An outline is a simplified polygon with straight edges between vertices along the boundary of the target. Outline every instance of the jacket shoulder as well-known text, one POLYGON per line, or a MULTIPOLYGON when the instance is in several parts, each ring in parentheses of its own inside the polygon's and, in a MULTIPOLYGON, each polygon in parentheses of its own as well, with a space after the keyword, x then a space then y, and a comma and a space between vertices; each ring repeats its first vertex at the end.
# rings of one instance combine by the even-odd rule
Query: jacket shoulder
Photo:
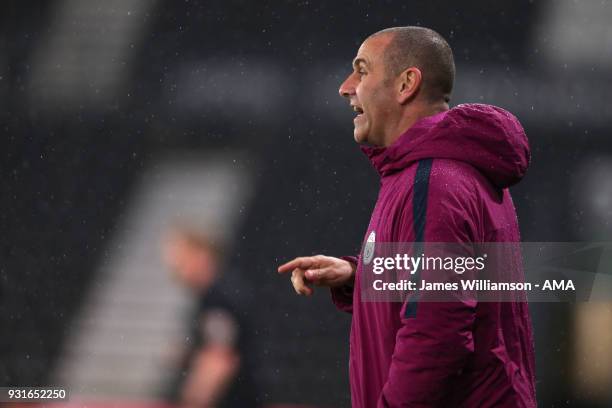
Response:
POLYGON ((466 194, 472 194, 476 192, 479 186, 488 183, 485 177, 479 171, 469 164, 457 160, 447 159, 433 159, 429 179, 429 186, 430 190, 437 191, 441 194, 448 195, 461 194, 464 198, 468 198, 466 194))
POLYGON ((482 240, 481 225, 481 183, 487 181, 475 168, 468 164, 460 161, 447 159, 433 159, 429 180, 427 214, 428 216, 426 238, 433 241, 460 242, 473 242, 482 240))

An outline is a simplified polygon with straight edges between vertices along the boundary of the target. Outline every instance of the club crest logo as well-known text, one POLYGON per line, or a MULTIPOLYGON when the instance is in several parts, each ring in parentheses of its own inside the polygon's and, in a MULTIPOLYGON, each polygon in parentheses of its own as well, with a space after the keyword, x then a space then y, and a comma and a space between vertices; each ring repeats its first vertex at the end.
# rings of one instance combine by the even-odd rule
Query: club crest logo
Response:
POLYGON ((363 254, 363 265, 367 265, 371 262, 374 255, 376 235, 375 231, 371 231, 371 232, 368 237, 365 244, 363 254))

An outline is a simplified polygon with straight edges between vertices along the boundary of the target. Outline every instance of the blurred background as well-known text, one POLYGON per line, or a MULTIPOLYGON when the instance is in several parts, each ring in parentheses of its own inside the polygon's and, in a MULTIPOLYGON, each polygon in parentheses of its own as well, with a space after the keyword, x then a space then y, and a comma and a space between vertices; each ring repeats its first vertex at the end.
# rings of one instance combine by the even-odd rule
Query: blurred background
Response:
MULTIPOLYGON (((205 343, 218 342, 226 352, 207 353, 204 359, 229 378, 236 377, 236 360, 247 373, 253 406, 293 404, 323 407, 350 406, 347 359, 350 316, 335 310, 325 289, 308 299, 295 296, 288 279, 276 275, 276 265, 297 255, 321 253, 337 256, 357 253, 378 191, 377 176, 352 139, 352 111, 336 92, 365 36, 388 26, 423 25, 439 31, 454 48, 457 71, 453 105, 466 102, 493 103, 512 111, 523 122, 532 146, 532 165, 524 181, 512 189, 524 241, 612 241, 612 105, 608 97, 612 84, 612 1, 575 0, 497 1, 333 1, 63 0, 4 2, 0 16, 0 231, 0 386, 63 385, 71 391, 71 401, 160 404, 173 401, 165 395, 177 374, 187 381, 191 372, 176 362, 205 343), (199 292, 180 284, 171 270, 204 271, 212 261, 223 301, 233 304, 205 322, 192 314, 210 309, 199 292), (169 237, 179 224, 180 245, 169 237)), ((535 328, 539 402, 542 407, 612 407, 612 308, 606 303, 531 304, 535 328)))

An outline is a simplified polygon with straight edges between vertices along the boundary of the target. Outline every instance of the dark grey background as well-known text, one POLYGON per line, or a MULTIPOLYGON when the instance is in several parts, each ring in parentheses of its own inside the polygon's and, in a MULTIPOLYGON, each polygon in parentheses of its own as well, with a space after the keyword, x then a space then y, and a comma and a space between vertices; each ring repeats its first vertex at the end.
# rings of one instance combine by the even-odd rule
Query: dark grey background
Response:
MULTIPOLYGON (((179 149, 211 152, 248 151, 244 164, 258 163, 254 199, 230 252, 229 263, 252 284, 250 318, 255 328, 253 353, 261 368, 262 398, 269 402, 289 400, 331 406, 349 404, 347 369, 349 316, 335 311, 325 292, 308 301, 294 297, 286 281, 275 276, 276 264, 301 253, 352 254, 358 250, 377 192, 377 177, 352 140, 351 113, 336 92, 361 41, 370 33, 389 26, 418 24, 434 28, 447 38, 455 51, 457 67, 456 91, 452 103, 479 102, 499 104, 515 113, 523 123, 532 144, 532 165, 524 181, 512 189, 524 241, 606 240, 612 238, 610 201, 596 192, 610 191, 612 149, 609 95, 611 58, 610 32, 599 28, 610 15, 610 2, 578 1, 566 11, 563 1, 332 1, 161 1, 117 3, 117 16, 136 4, 128 20, 101 15, 93 5, 68 22, 60 19, 63 2, 4 2, 0 16, 0 173, 0 251, 0 385, 44 385, 55 362, 67 328, 88 289, 135 180, 143 169, 167 152, 179 149), (560 19, 561 34, 549 24, 560 19), (116 46, 128 50, 113 55, 116 46)), ((566 304, 533 305, 537 339, 538 395, 541 406, 598 406, 590 396, 573 392, 571 366, 573 306, 566 304)))

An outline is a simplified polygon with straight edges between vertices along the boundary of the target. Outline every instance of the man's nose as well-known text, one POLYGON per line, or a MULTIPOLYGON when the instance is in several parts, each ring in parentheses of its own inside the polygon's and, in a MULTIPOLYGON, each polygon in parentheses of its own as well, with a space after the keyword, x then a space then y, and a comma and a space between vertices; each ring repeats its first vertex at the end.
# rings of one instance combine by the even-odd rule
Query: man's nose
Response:
POLYGON ((355 87, 353 79, 353 75, 351 73, 340 86, 339 91, 339 95, 343 97, 349 98, 350 96, 355 94, 355 87))

